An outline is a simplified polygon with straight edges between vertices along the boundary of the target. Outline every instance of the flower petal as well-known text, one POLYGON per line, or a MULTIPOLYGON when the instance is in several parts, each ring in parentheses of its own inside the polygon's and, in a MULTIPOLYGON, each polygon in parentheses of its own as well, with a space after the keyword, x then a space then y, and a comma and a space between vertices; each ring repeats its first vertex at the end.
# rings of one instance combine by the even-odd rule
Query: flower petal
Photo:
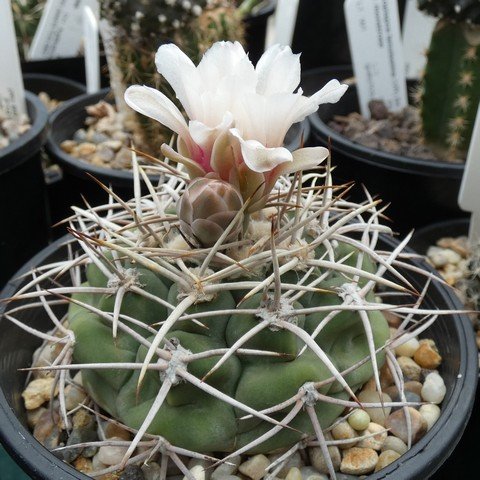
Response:
POLYGON ((348 85, 344 84, 340 84, 339 80, 333 79, 328 82, 322 89, 310 97, 312 101, 313 101, 318 105, 326 103, 336 103, 343 95, 348 88, 348 85))
POLYGON ((229 111, 225 112, 221 123, 214 127, 210 127, 197 120, 193 120, 189 122, 189 131, 193 141, 203 149, 208 157, 209 157, 215 141, 218 136, 232 127, 234 119, 232 114, 229 111))
POLYGON ((257 93, 264 95, 271 95, 277 93, 292 93, 300 83, 301 73, 300 59, 300 54, 293 54, 291 48, 287 46, 274 45, 266 50, 258 62, 256 68, 257 76, 258 74, 257 93))
POLYGON ((230 131, 240 142, 243 159, 248 168, 255 172, 263 173, 264 172, 269 172, 277 166, 286 162, 292 162, 293 158, 292 153, 287 149, 283 147, 268 148, 256 140, 245 140, 244 141, 237 129, 231 129, 230 131))
POLYGON ((164 156, 168 158, 172 161, 184 165, 191 179, 192 178, 203 177, 206 175, 206 171, 197 163, 190 159, 185 157, 177 152, 167 144, 162 144, 161 151, 164 156))
POLYGON ((198 96, 201 86, 197 69, 189 57, 182 52, 175 44, 166 44, 160 46, 155 57, 155 62, 159 73, 164 76, 172 87, 186 112, 189 118, 202 118, 201 105, 198 104, 198 96))
POLYGON ((129 87, 125 93, 125 101, 131 108, 142 114, 159 122, 182 137, 190 138, 190 134, 185 120, 181 113, 172 101, 163 94, 157 90, 149 87, 136 85, 129 87))

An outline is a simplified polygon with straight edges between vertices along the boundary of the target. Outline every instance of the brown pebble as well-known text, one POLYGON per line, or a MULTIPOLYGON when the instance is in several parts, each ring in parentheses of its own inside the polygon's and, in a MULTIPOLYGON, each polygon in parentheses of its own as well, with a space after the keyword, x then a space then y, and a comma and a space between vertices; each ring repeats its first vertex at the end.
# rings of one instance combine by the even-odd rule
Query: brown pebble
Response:
POLYGON ((120 426, 117 425, 111 422, 107 422, 106 426, 104 428, 105 437, 108 438, 116 437, 119 438, 126 440, 131 440, 131 434, 126 430, 120 426))
POLYGON ((394 328, 398 328, 400 325, 402 321, 401 317, 399 317, 396 313, 386 310, 382 312, 384 316, 387 321, 389 326, 394 328))
POLYGON ((80 456, 74 461, 73 465, 76 469, 81 472, 87 474, 93 471, 92 463, 91 459, 80 456))
MULTIPOLYGON (((392 434, 398 437, 406 443, 408 443, 408 439, 407 422, 405 416, 404 409, 402 408, 390 414, 386 420, 385 425, 386 428, 390 429, 392 434)), ((427 431, 428 425, 426 421, 418 411, 411 407, 407 407, 410 414, 411 425, 412 443, 415 443, 423 437, 427 431)))
POLYGON ((60 433, 60 431, 58 427, 60 419, 57 412, 53 412, 53 416, 51 411, 48 408, 40 417, 33 431, 33 436, 43 445, 47 447, 55 448, 58 444, 60 433))
POLYGON ((399 458, 400 458, 401 455, 397 452, 392 450, 385 450, 379 455, 378 462, 375 468, 375 472, 377 472, 382 469, 389 465, 399 458))
POLYGON ((80 409, 74 414, 73 419, 73 424, 74 428, 80 428, 85 427, 91 425, 94 420, 93 421, 93 416, 89 414, 86 410, 82 409, 80 409))
POLYGON ((341 463, 340 470, 342 473, 354 475, 361 475, 369 473, 373 471, 378 461, 378 455, 376 451, 370 448, 363 448, 353 447, 345 452, 341 463))
POLYGON ((415 361, 408 357, 401 356, 396 359, 399 365, 406 380, 410 380, 419 381, 421 377, 421 368, 415 361))
POLYGON ((413 358, 415 362, 423 368, 430 369, 435 369, 441 364, 442 358, 438 351, 434 341, 429 339, 419 341, 420 345, 415 353, 413 358))
POLYGON ((72 152, 77 145, 77 142, 73 140, 64 140, 60 145, 61 149, 66 153, 72 153, 72 152))
POLYGON ((94 143, 85 142, 78 145, 75 150, 76 155, 80 157, 84 158, 88 157, 96 152, 97 147, 94 143))
POLYGON ((22 395, 27 410, 31 410, 36 409, 41 406, 51 398, 52 391, 55 379, 51 377, 47 377, 45 378, 40 378, 32 380, 27 386, 22 395))

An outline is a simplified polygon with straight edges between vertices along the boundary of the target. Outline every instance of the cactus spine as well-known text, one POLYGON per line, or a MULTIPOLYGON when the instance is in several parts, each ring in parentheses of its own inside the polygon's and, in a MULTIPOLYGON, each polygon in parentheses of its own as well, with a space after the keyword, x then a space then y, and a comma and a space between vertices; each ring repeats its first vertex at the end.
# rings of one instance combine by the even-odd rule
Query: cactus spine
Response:
POLYGON ((456 1, 431 1, 418 3, 427 12, 441 17, 434 31, 427 56, 427 64, 421 86, 421 109, 424 139, 438 151, 440 157, 454 161, 463 161, 468 148, 480 98, 480 0, 456 1))

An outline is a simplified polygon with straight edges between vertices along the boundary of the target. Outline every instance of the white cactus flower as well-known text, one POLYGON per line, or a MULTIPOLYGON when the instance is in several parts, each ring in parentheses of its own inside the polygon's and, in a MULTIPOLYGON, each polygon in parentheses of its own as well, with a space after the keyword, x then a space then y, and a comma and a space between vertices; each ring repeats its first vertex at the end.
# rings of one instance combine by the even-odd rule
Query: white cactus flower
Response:
POLYGON ((216 42, 205 54, 197 67, 175 44, 162 45, 156 53, 156 64, 159 72, 172 86, 188 117, 188 123, 173 102, 157 90, 144 86, 132 86, 127 89, 125 96, 127 104, 137 111, 160 122, 178 135, 178 153, 168 150, 169 157, 187 164, 191 176, 201 176, 214 171, 221 178, 230 182, 235 171, 242 170, 261 175, 271 189, 280 174, 316 166, 328 156, 327 149, 320 147, 298 150, 293 153, 283 147, 285 136, 290 127, 315 112, 321 103, 337 103, 348 87, 333 79, 311 97, 304 96, 301 89, 296 90, 300 82, 301 69, 299 55, 294 55, 289 47, 275 45, 268 49, 254 67, 240 43, 216 42))

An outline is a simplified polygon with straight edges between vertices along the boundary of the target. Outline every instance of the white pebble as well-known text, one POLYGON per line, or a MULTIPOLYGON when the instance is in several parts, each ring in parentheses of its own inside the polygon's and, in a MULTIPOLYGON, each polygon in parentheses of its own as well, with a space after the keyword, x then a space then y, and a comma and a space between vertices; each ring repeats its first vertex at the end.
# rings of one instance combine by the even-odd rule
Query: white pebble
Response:
POLYGON ((422 399, 425 401, 435 403, 433 404, 438 404, 442 402, 445 396, 446 392, 446 387, 444 382, 441 376, 437 372, 433 372, 428 374, 423 385, 421 392, 422 399))
MULTIPOLYGON (((196 480, 204 480, 206 479, 205 470, 201 465, 197 465, 190 469, 190 472, 195 479, 196 480)), ((183 480, 188 480, 188 476, 184 476, 183 480)))
MULTIPOLYGON (((96 456, 99 461, 104 464, 111 466, 119 464, 123 460, 124 456, 128 449, 128 447, 124 446, 101 446, 96 456)), ((124 441, 124 440, 113 436, 110 440, 117 440, 124 441)))
POLYGON ((419 348, 420 344, 417 338, 413 337, 408 340, 397 347, 395 348, 395 352, 397 356, 403 356, 412 358, 417 350, 419 348))
POLYGON ((461 260, 461 256, 454 251, 450 249, 431 246, 426 253, 428 257, 432 263, 436 268, 442 267, 448 264, 458 264, 461 260))
POLYGON ((254 456, 250 458, 239 466, 239 471, 253 480, 259 480, 263 478, 267 474, 266 469, 270 464, 269 459, 264 455, 259 454, 254 456))
POLYGON ((426 405, 422 405, 419 410, 420 413, 427 423, 428 427, 427 428, 429 431, 436 422, 440 416, 441 412, 440 408, 434 404, 428 404, 426 405))

